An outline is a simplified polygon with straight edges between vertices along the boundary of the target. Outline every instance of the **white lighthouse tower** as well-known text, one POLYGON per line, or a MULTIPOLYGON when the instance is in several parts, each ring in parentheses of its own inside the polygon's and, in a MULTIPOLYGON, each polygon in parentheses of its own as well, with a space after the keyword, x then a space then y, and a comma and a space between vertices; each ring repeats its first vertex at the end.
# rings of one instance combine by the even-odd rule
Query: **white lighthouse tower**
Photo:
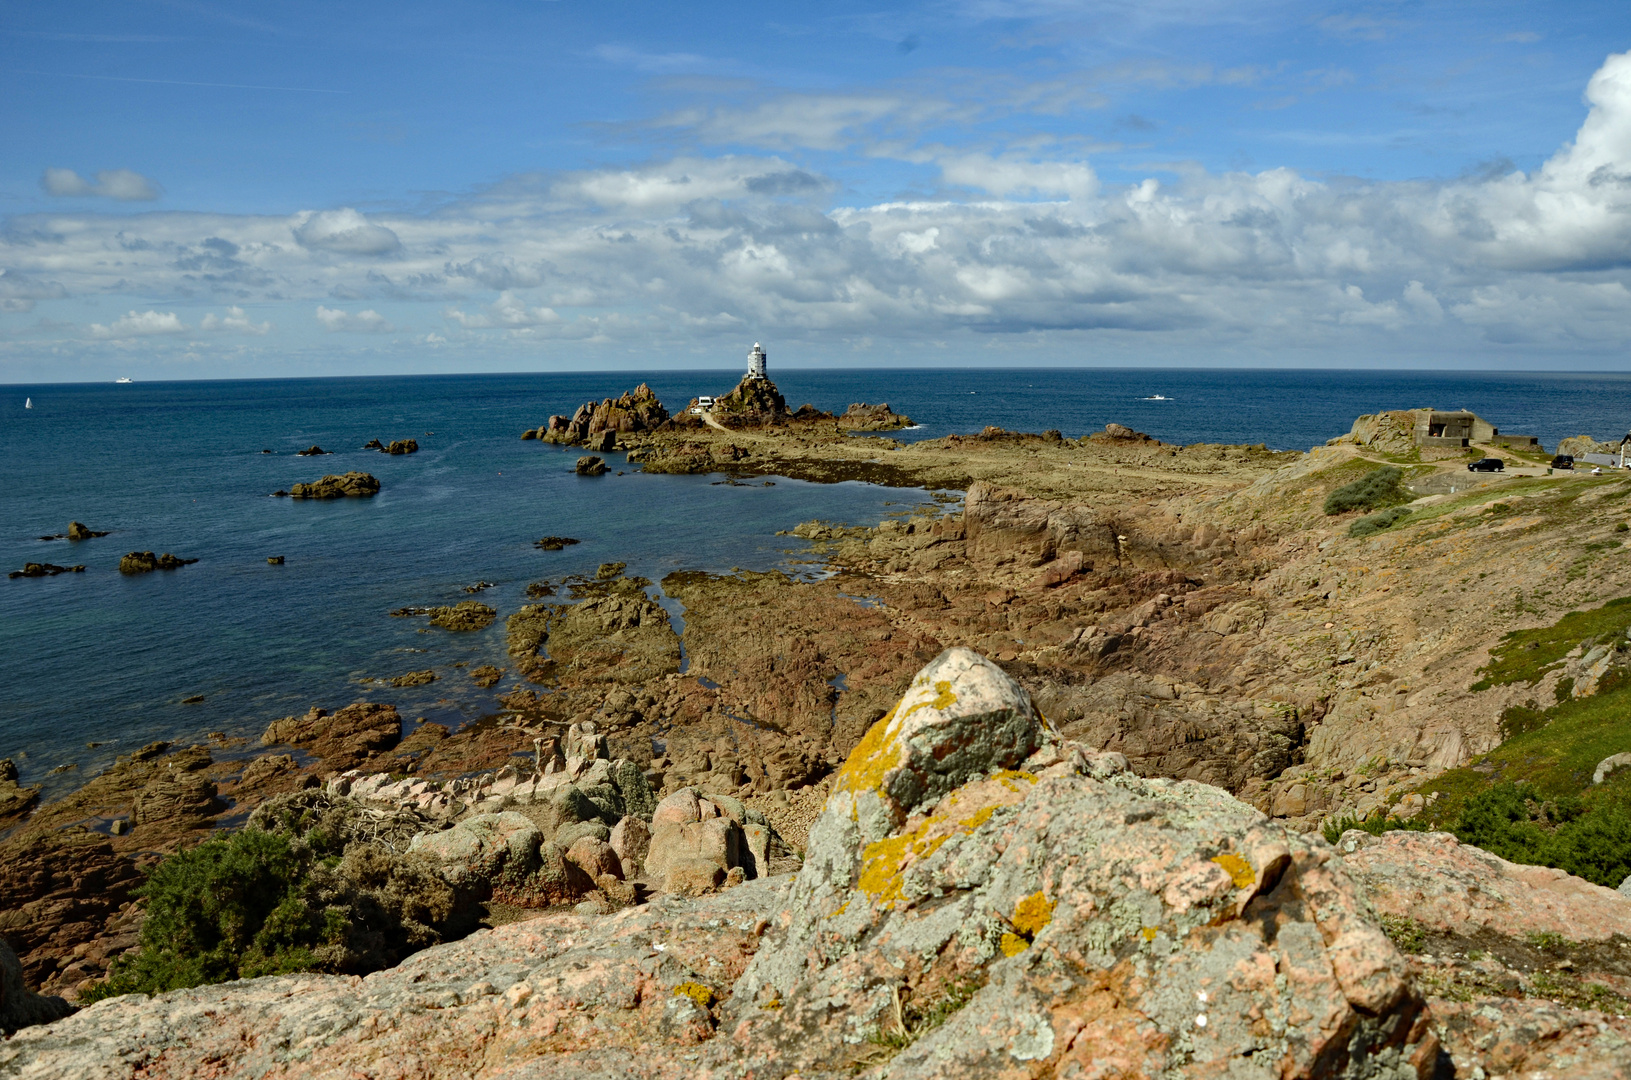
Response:
POLYGON ((746 377, 752 379, 767 379, 766 366, 767 355, 759 343, 755 342, 749 356, 749 363, 746 377))

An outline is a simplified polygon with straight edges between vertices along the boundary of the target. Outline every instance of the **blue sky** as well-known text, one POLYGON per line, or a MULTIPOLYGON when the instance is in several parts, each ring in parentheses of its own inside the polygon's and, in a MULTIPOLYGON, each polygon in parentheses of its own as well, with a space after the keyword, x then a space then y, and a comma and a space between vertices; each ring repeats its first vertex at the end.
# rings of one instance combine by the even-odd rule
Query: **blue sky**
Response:
POLYGON ((133 0, 123 3, 7 3, 0 38, 0 381, 734 365, 757 338, 783 363, 1390 365, 1551 369, 1623 367, 1631 333, 1631 10, 1625 4, 1076 2, 1069 0, 973 0, 893 5, 478 3, 231 4, 133 0))

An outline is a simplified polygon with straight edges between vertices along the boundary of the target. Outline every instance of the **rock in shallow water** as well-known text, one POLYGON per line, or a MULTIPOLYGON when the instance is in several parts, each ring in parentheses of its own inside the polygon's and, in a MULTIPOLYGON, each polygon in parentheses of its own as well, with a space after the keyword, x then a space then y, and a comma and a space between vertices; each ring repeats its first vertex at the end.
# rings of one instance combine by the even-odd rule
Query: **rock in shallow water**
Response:
POLYGON ((354 471, 343 474, 331 474, 311 483, 296 483, 289 491, 289 496, 295 499, 311 499, 318 500, 351 497, 369 497, 378 493, 381 485, 371 474, 354 471))
POLYGON ((128 574, 144 573, 159 570, 171 570, 198 562, 196 558, 187 559, 179 558, 169 553, 155 556, 150 550, 142 552, 130 552, 121 558, 119 569, 121 573, 128 574))

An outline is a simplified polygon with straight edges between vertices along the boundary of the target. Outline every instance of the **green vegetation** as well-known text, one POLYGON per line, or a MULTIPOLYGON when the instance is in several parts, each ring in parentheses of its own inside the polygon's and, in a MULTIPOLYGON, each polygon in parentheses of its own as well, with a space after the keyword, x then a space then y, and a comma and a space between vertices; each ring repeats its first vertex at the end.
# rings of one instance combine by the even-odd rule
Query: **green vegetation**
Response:
POLYGON ((940 993, 920 1006, 908 999, 903 999, 898 988, 894 994, 892 1023, 873 1032, 868 1039, 879 1049, 866 1057, 862 1065, 869 1066, 881 1063, 911 1045, 925 1034, 941 1026, 948 1018, 966 1005, 983 985, 975 980, 962 980, 944 987, 940 993))
POLYGON ((1383 811, 1376 811, 1362 819, 1350 814, 1343 815, 1339 818, 1328 819, 1322 826, 1322 834, 1328 843, 1335 845, 1343 833, 1352 830, 1360 830, 1375 836, 1381 835, 1385 832, 1401 830, 1422 831, 1427 828, 1426 824, 1412 819, 1408 820, 1395 817, 1383 811))
POLYGON ((1408 502, 1414 497, 1402 487, 1402 470, 1394 466, 1382 466, 1353 481, 1331 491, 1324 503, 1323 510, 1326 515, 1335 515, 1355 510, 1371 511, 1408 502))
POLYGON ((1411 510, 1404 506, 1398 506, 1372 514, 1354 521, 1349 527, 1348 535, 1353 538, 1363 538, 1388 529, 1411 516, 1411 510))
POLYGON ((1423 925, 1408 917, 1388 914, 1380 914, 1379 921, 1384 932, 1403 953, 1410 954, 1421 954, 1425 945, 1426 929, 1423 925))
POLYGON ((358 831, 366 820, 353 807, 333 806, 321 793, 303 792, 266 804, 242 831, 208 841, 162 860, 135 894, 147 903, 139 947, 114 963, 107 982, 80 996, 82 1003, 131 992, 154 993, 241 978, 306 971, 361 974, 393 965, 408 954, 473 928, 475 910, 428 866, 411 857, 398 856, 358 831))
POLYGON ((1560 666, 1569 652, 1579 645, 1589 648, 1608 637, 1623 638, 1631 627, 1631 596, 1611 601, 1599 608, 1569 613, 1552 626, 1508 633, 1491 652, 1491 661, 1483 670, 1483 678, 1471 687, 1476 691, 1521 681, 1533 685, 1554 668, 1560 666))

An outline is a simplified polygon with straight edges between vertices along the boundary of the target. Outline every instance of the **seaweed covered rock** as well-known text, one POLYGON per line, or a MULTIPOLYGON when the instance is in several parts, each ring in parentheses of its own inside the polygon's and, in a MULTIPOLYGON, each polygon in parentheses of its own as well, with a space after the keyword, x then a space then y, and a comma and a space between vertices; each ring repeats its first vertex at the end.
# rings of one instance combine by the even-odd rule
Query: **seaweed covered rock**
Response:
POLYGON ((369 757, 395 747, 401 740, 401 719, 393 705, 358 701, 331 714, 326 710, 315 707, 302 717, 287 717, 270 723, 260 740, 263 746, 287 745, 305 749, 322 759, 326 768, 338 771, 354 768, 369 757))
MULTIPOLYGON (((894 430, 911 426, 913 422, 909 417, 894 413, 887 403, 873 405, 865 403, 852 403, 846 411, 837 418, 837 426, 847 430, 875 431, 894 430)), ((800 417, 795 413, 795 419, 800 417)))
POLYGON ((141 552, 131 552, 122 557, 119 566, 120 572, 124 574, 136 574, 164 570, 172 570, 198 562, 197 558, 185 559, 166 553, 156 556, 151 550, 141 552))
POLYGON ((311 483, 296 483, 289 491, 289 496, 296 499, 311 499, 318 500, 351 497, 371 497, 380 491, 380 482, 370 474, 355 471, 342 474, 331 474, 311 483))
POLYGON ((431 624, 453 631, 466 632, 484 629, 496 619, 497 611, 492 607, 477 601, 464 601, 455 605, 433 607, 428 609, 431 624))
POLYGON ((8 577, 12 579, 32 577, 44 577, 67 573, 83 572, 86 567, 82 564, 71 566, 61 566, 56 564, 27 562, 22 570, 9 572, 8 577))

